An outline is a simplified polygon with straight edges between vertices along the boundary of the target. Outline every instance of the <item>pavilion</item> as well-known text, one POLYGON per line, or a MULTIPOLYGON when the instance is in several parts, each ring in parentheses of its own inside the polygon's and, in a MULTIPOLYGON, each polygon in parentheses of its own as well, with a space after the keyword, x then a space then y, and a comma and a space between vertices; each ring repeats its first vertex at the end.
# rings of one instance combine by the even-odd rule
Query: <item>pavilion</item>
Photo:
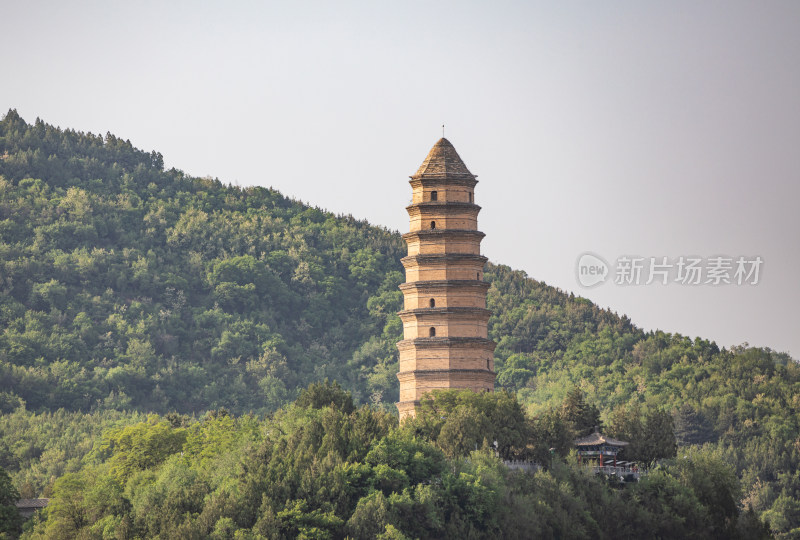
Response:
MULTIPOLYGON (((622 462, 618 463, 617 458, 617 454, 630 444, 627 442, 614 439, 601 434, 598 427, 595 427, 594 432, 584 437, 576 439, 574 444, 577 448, 579 463, 596 463, 599 472, 608 472, 615 474, 622 462), (605 470, 612 467, 614 468, 608 471, 605 470)), ((629 465, 626 461, 624 465, 629 465)))

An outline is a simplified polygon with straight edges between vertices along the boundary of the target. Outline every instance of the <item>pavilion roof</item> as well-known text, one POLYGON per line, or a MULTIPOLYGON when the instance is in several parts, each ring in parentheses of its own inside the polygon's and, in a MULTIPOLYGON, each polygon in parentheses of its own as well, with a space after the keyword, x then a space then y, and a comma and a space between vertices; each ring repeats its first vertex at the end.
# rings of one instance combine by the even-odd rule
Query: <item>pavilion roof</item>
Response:
POLYGON ((16 502, 16 508, 43 508, 47 506, 49 502, 49 498, 37 498, 35 499, 21 499, 16 502))
POLYGON ((608 437, 600 433, 597 427, 594 432, 587 436, 575 440, 574 444, 579 447, 603 445, 616 446, 620 446, 620 447, 629 445, 629 442, 619 440, 608 437))

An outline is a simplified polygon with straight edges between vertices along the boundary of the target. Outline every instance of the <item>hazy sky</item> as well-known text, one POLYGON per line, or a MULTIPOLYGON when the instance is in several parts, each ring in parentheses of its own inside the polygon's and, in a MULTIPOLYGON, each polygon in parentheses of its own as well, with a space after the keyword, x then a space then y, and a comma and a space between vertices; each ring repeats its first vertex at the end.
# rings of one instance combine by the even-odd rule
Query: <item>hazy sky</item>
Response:
POLYGON ((479 218, 486 256, 630 317, 639 326, 713 339, 722 347, 748 342, 800 356, 800 177, 800 1, 539 2, 199 2, 47 2, 4 0, 0 20, 0 109, 16 108, 23 118, 103 134, 109 131, 143 149, 162 151, 167 166, 237 184, 271 186, 314 205, 400 231, 409 230, 405 209, 412 193, 407 181, 441 134, 441 124, 471 171, 480 177, 475 200, 484 207, 479 218), (682 257, 739 259, 762 258, 758 285, 647 285, 647 264, 639 286, 614 284, 620 256, 677 260, 682 257), (586 290, 576 280, 576 260, 588 250, 612 264, 608 282, 586 290))

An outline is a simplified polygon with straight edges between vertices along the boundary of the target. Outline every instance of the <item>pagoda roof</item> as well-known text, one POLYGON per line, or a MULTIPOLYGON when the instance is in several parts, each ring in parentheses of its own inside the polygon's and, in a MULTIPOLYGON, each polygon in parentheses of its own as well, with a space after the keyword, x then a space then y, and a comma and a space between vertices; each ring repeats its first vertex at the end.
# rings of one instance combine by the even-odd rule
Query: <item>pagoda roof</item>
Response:
POLYGON ((477 177, 469 171, 452 144, 446 138, 442 138, 434 144, 427 156, 411 179, 424 179, 429 178, 434 179, 468 179, 473 180, 477 177))
POLYGON ((20 499, 15 503, 17 508, 24 509, 43 508, 49 505, 49 498, 36 498, 34 499, 20 499))
POLYGON ((625 446, 629 445, 629 442, 614 439, 606 436, 600 433, 596 428, 595 431, 588 436, 576 439, 574 442, 575 446, 581 447, 602 445, 615 446, 625 446))

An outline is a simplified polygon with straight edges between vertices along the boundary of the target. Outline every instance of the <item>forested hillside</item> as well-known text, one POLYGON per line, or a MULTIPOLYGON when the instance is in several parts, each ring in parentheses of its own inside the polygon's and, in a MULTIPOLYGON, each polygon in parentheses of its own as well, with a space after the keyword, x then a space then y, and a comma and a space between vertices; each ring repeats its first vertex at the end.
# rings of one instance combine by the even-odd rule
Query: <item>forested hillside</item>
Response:
MULTIPOLYGON (((400 321, 403 243, 398 233, 309 207, 268 188, 241 188, 164 169, 161 154, 136 150, 129 141, 55 128, 38 120, 30 125, 11 110, 0 123, 0 447, 0 467, 7 469, 24 497, 49 493, 57 477, 103 461, 90 453, 102 433, 141 421, 148 412, 180 418, 224 409, 236 417, 251 412, 261 418, 295 400, 300 389, 326 378, 338 380, 359 402, 391 413, 397 392, 395 344, 402 332, 400 321)), ((559 407, 576 386, 599 411, 606 426, 621 436, 637 438, 658 412, 670 414, 682 454, 696 444, 732 466, 741 480, 740 504, 767 518, 776 534, 800 534, 800 368, 788 355, 747 347, 723 349, 705 340, 637 329, 630 321, 503 266, 489 264, 484 275, 489 282, 490 334, 496 342, 497 386, 515 392, 531 418, 543 418, 559 407)))
MULTIPOLYGON (((168 420, 152 415, 144 422, 107 432, 95 445, 79 472, 66 474, 55 482, 49 507, 28 525, 24 538, 334 539, 487 538, 629 538, 760 539, 770 535, 752 510, 738 511, 738 479, 718 456, 702 451, 652 472, 639 482, 622 487, 557 458, 543 460, 543 470, 515 473, 500 462, 485 441, 481 450, 472 450, 475 434, 503 440, 501 454, 507 457, 525 451, 525 442, 546 443, 527 421, 513 393, 450 393, 424 403, 418 418, 398 426, 396 416, 368 406, 355 407, 351 397, 338 386, 326 383, 310 386, 294 403, 261 422, 250 415, 234 418, 216 411, 198 422, 176 417, 168 420), (473 428, 479 424, 485 428, 480 435, 473 428)), ((559 413, 557 424, 568 430, 578 427, 580 417, 559 413)))

